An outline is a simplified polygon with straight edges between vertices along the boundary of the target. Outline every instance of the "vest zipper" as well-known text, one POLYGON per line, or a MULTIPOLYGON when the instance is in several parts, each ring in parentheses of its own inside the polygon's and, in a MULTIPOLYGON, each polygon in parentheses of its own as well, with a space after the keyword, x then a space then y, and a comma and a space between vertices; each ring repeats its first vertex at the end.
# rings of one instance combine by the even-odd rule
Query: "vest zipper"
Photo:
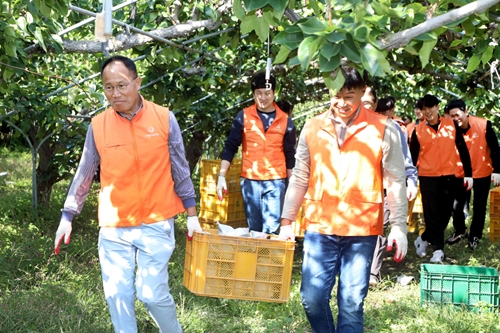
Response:
POLYGON ((130 124, 132 134, 132 138, 134 153, 136 169, 138 186, 139 194, 139 204, 141 223, 145 222, 144 215, 143 200, 142 185, 142 181, 141 177, 139 161, 137 149, 137 144, 136 144, 134 127, 131 119, 130 124))

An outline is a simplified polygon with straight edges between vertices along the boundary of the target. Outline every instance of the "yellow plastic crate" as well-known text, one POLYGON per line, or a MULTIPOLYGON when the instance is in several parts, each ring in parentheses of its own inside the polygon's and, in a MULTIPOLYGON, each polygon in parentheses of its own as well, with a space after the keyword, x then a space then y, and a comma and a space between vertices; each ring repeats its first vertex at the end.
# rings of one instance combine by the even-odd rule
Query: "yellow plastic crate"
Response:
POLYGON ((186 288, 196 295, 211 297, 285 303, 289 298, 295 242, 272 239, 263 239, 218 235, 215 229, 204 229, 205 233, 195 232, 192 240, 186 242, 186 250, 183 283, 186 288))
POLYGON ((236 229, 241 227, 243 228, 247 228, 248 226, 247 220, 245 219, 230 221, 220 221, 210 220, 203 218, 199 218, 199 220, 200 224, 203 229, 207 228, 208 229, 216 229, 217 227, 217 222, 228 225, 236 229))
POLYGON ((225 223, 236 221, 246 220, 243 201, 242 192, 226 193, 222 201, 219 200, 217 194, 209 193, 202 191, 200 193, 200 207, 199 218, 201 218, 210 221, 217 221, 225 223))
MULTIPOLYGON (((215 194, 217 193, 217 185, 218 177, 220 169, 221 160, 211 160, 205 159, 201 161, 200 176, 200 190, 206 193, 215 194)), ((240 183, 241 165, 241 159, 233 159, 225 177, 226 179, 228 193, 237 192, 241 191, 240 183)))
POLYGON ((489 208, 490 210, 490 238, 491 242, 500 241, 500 187, 497 187, 490 190, 490 198, 489 196, 490 204, 489 208))

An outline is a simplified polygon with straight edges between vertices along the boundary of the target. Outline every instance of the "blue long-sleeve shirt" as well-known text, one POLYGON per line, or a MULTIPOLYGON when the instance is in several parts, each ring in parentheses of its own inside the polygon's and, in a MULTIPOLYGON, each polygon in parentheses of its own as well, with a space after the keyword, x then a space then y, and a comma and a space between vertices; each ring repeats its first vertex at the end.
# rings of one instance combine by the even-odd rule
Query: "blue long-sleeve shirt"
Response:
MULTIPOLYGON (((224 150, 222 155, 222 159, 231 162, 233 159, 239 148, 242 143, 243 133, 244 115, 243 111, 240 111, 234 120, 232 126, 230 133, 226 141, 224 150)), ((291 118, 288 117, 287 129, 285 133, 283 145, 286 162, 286 169, 292 169, 295 165, 296 133, 296 128, 291 118)), ((264 131, 267 131, 276 117, 276 112, 272 112, 268 113, 257 110, 260 118, 264 126, 264 131)))

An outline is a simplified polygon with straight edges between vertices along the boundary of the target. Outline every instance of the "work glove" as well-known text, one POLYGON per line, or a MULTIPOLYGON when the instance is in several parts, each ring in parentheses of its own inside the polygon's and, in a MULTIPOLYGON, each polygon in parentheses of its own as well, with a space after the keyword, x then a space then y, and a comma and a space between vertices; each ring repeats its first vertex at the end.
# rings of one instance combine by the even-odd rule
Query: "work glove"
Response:
POLYGON ((468 187, 467 188, 467 191, 471 190, 473 186, 473 178, 471 177, 464 177, 464 186, 468 187))
POLYGON ((408 201, 413 201, 417 197, 418 189, 413 183, 414 182, 409 181, 408 183, 407 190, 407 197, 408 201))
POLYGON ((292 224, 283 226, 280 227, 280 231, 278 237, 278 238, 282 240, 288 240, 295 241, 295 236, 292 224))
POLYGON ((491 182, 495 183, 494 184, 494 186, 500 186, 500 174, 498 173, 493 173, 491 176, 491 182))
POLYGON ((55 241, 54 246, 54 252, 56 255, 59 254, 60 250, 60 246, 63 239, 64 237, 64 241, 65 245, 70 243, 70 238, 72 230, 72 223, 66 220, 61 220, 61 221, 57 230, 56 233, 55 241))
POLYGON ((187 220, 188 240, 192 240, 193 235, 194 231, 202 232, 202 228, 201 227, 197 216, 189 216, 188 215, 187 220))
POLYGON ((227 185, 226 181, 225 176, 218 175, 217 191, 218 197, 221 202, 223 199, 223 192, 226 193, 227 193, 227 185))
POLYGON ((392 227, 390 233, 388 237, 387 251, 392 251, 393 245, 394 243, 396 246, 396 251, 394 257, 394 262, 398 263, 402 262, 407 253, 408 243, 406 234, 397 227, 392 227))

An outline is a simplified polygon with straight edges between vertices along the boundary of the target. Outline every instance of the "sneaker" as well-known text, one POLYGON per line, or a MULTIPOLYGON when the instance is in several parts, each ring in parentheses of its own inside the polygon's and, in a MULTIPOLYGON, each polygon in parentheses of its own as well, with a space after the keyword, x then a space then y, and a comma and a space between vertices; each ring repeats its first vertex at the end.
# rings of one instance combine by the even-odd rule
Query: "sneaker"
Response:
POLYGON ((378 280, 376 276, 372 275, 371 274, 369 282, 369 286, 373 287, 377 285, 378 284, 378 280))
POLYGON ((464 239, 468 237, 468 233, 467 230, 463 233, 459 233, 456 231, 454 231, 452 235, 446 240, 446 242, 448 245, 452 245, 457 243, 462 239, 464 239))
POLYGON ((441 250, 437 250, 433 252, 433 255, 431 259, 430 258, 430 262, 437 263, 441 263, 444 259, 444 252, 441 250))
POLYGON ((478 237, 473 237, 472 240, 469 240, 468 245, 469 249, 471 249, 473 251, 477 248, 479 244, 479 240, 478 237))
POLYGON ((426 249, 428 245, 428 242, 423 240, 422 240, 421 236, 418 236, 416 240, 415 239, 414 244, 416 248, 416 252, 418 256, 423 257, 426 255, 426 249))

